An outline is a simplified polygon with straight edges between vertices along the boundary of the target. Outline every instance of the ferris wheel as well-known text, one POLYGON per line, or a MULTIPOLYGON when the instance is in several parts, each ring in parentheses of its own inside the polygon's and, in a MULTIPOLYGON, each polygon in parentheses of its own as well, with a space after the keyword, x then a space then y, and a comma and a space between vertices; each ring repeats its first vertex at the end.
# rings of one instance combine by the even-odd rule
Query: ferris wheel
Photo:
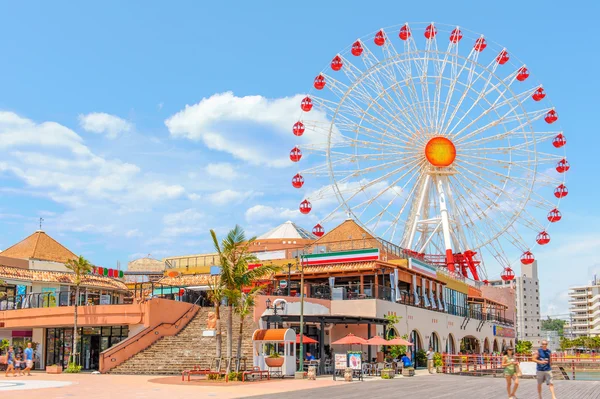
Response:
POLYGON ((325 69, 316 75, 311 92, 300 103, 300 119, 290 128, 299 141, 288 156, 301 167, 292 179, 292 185, 304 193, 299 209, 304 214, 315 213, 320 221, 312 230, 315 235, 322 236, 328 223, 349 215, 374 235, 400 246, 409 255, 447 267, 449 271, 485 281, 488 277, 482 262, 482 253, 493 256, 503 269, 501 276, 504 280, 512 280, 514 263, 530 264, 534 262, 535 245, 549 244, 548 226, 562 219, 558 202, 568 194, 564 176, 570 167, 565 154, 566 137, 557 126, 558 115, 542 85, 535 82, 529 69, 506 49, 479 35, 458 27, 424 23, 408 24, 384 29, 357 40, 342 52, 335 54, 325 69))

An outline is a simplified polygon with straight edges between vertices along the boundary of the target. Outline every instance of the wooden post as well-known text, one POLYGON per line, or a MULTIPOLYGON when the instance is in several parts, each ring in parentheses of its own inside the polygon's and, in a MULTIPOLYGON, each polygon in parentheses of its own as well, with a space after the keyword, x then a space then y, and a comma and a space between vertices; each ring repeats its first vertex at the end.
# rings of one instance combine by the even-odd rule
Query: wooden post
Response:
POLYGON ((374 277, 374 282, 372 286, 372 289, 374 293, 374 298, 377 299, 379 298, 378 281, 378 275, 376 270, 374 277))
POLYGON ((364 294, 364 276, 362 273, 360 276, 360 293, 361 295, 364 294))

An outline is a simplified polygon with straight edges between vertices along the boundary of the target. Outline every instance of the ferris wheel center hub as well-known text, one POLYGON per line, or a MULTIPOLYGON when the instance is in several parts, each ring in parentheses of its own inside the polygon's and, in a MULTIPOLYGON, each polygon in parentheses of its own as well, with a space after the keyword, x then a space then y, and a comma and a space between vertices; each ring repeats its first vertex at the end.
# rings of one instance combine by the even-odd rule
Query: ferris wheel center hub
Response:
POLYGON ((456 157, 456 149, 452 141, 445 137, 434 137, 428 141, 425 147, 425 154, 426 158, 430 164, 436 167, 446 167, 451 165, 454 161, 456 157))

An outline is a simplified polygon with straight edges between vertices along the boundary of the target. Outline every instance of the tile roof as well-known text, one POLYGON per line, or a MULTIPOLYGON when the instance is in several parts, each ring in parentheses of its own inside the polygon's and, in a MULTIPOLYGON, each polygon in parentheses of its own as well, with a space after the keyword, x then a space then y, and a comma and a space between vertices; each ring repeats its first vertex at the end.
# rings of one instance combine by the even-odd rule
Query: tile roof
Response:
POLYGON ((262 235, 257 238, 258 240, 269 239, 315 239, 318 238, 308 231, 298 226, 294 223, 289 220, 266 233, 262 235))
POLYGON ((183 274, 176 277, 165 277, 157 282, 159 283, 169 285, 186 287, 189 286, 197 286, 208 285, 211 280, 216 278, 208 274, 201 274, 187 275, 183 274))
POLYGON ((59 243, 43 231, 37 231, 16 244, 1 252, 2 256, 14 258, 43 260, 64 263, 71 259, 78 258, 75 254, 59 243))
MULTIPOLYGON (((305 266, 304 271, 305 275, 309 274, 332 273, 336 273, 366 271, 374 271, 377 267, 377 263, 373 261, 368 261, 366 262, 356 262, 336 263, 321 265, 305 266)), ((276 275, 278 277, 287 276, 287 272, 281 272, 276 275)))
MULTIPOLYGON (((68 272, 46 271, 24 269, 0 265, 0 278, 8 280, 18 280, 36 282, 43 282, 69 284, 74 284, 74 274, 68 272)), ((85 275, 82 279, 82 286, 89 287, 124 290, 128 289, 123 281, 102 276, 92 275, 85 275)))

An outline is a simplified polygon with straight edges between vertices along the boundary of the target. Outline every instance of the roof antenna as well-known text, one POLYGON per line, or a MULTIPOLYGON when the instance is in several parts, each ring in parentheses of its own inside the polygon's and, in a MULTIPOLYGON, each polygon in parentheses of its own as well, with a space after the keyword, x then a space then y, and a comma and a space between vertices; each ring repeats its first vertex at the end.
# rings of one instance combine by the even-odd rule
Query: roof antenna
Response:
POLYGON ((39 219, 39 231, 42 231, 42 224, 44 220, 41 216, 39 219))

